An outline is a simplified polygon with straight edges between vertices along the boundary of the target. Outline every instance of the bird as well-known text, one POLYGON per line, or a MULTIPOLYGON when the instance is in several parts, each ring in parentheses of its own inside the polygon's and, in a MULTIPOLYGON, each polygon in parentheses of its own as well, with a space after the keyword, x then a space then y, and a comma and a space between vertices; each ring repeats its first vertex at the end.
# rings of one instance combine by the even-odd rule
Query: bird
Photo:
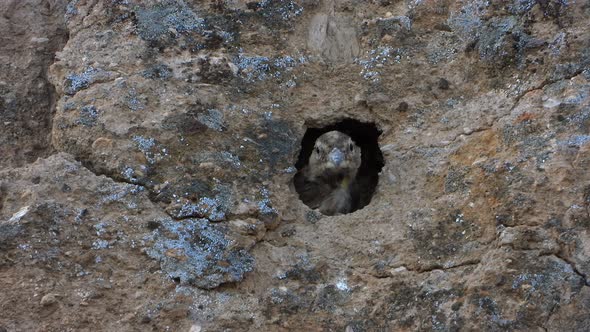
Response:
POLYGON ((361 150, 350 136, 337 130, 333 130, 325 133, 317 138, 307 164, 296 174, 294 181, 295 187, 301 200, 309 207, 325 215, 333 216, 352 212, 354 207, 353 194, 355 179, 361 164, 361 150))

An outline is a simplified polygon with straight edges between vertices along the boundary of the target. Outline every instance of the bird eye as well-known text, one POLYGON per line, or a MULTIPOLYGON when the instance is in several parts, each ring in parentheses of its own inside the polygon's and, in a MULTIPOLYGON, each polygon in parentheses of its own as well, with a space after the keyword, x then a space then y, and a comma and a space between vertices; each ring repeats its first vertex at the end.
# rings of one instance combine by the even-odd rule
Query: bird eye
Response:
POLYGON ((353 143, 349 143, 349 147, 350 151, 353 151, 354 149, 354 144, 353 143))
POLYGON ((318 153, 319 155, 320 151, 319 147, 317 147, 316 145, 315 149, 316 153, 318 153))

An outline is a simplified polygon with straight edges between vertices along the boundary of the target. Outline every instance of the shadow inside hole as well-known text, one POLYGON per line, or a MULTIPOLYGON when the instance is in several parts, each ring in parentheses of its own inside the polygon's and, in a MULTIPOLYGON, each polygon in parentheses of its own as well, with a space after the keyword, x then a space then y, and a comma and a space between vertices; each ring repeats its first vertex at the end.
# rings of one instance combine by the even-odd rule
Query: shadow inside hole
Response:
MULTIPOLYGON (((366 123, 351 119, 346 119, 337 123, 321 128, 308 128, 302 140, 300 153, 295 166, 298 170, 297 175, 307 165, 316 141, 318 137, 327 132, 335 130, 342 132, 350 136, 352 139, 361 150, 361 163, 351 191, 352 205, 351 213, 362 208, 369 204, 374 193, 378 183, 379 173, 384 165, 384 159, 378 144, 378 138, 381 132, 374 123, 366 123)), ((299 190, 296 185, 296 190, 299 190)))

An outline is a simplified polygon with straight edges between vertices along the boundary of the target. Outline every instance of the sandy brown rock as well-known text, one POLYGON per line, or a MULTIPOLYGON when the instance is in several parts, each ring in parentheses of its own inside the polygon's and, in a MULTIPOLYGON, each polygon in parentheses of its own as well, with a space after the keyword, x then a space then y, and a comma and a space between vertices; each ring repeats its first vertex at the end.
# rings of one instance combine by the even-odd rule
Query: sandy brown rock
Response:
POLYGON ((588 330, 590 191, 590 31, 585 23, 590 17, 586 4, 574 2, 345 1, 101 1, 70 1, 66 13, 69 40, 48 71, 58 97, 51 135, 57 154, 23 167, 0 172, 0 277, 1 310, 0 325, 13 330, 51 329, 135 330, 336 331, 588 330), (352 214, 323 217, 300 202, 291 183, 305 130, 331 125, 347 118, 376 123, 384 163, 372 203, 352 214), (40 305, 41 298, 50 292, 63 296, 49 307, 40 305))
POLYGON ((53 85, 48 82, 48 68, 54 60, 54 54, 66 44, 68 34, 65 24, 64 16, 66 1, 58 0, 35 0, 31 1, 8 0, 0 2, 0 29, 2 33, 0 37, 0 167, 13 167, 32 162, 37 158, 48 156, 52 151, 50 140, 51 125, 57 97, 53 85))

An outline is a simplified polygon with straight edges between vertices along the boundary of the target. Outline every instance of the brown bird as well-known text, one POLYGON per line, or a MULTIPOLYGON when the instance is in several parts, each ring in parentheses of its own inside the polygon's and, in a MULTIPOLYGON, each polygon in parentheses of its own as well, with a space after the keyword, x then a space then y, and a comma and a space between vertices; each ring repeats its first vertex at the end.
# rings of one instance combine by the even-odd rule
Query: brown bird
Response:
POLYGON ((353 207, 353 200, 351 192, 358 170, 361 164, 361 150, 353 141, 350 136, 338 131, 330 131, 320 136, 316 141, 307 165, 296 174, 294 183, 301 200, 312 209, 318 209, 323 215, 337 215, 351 212, 353 207))

